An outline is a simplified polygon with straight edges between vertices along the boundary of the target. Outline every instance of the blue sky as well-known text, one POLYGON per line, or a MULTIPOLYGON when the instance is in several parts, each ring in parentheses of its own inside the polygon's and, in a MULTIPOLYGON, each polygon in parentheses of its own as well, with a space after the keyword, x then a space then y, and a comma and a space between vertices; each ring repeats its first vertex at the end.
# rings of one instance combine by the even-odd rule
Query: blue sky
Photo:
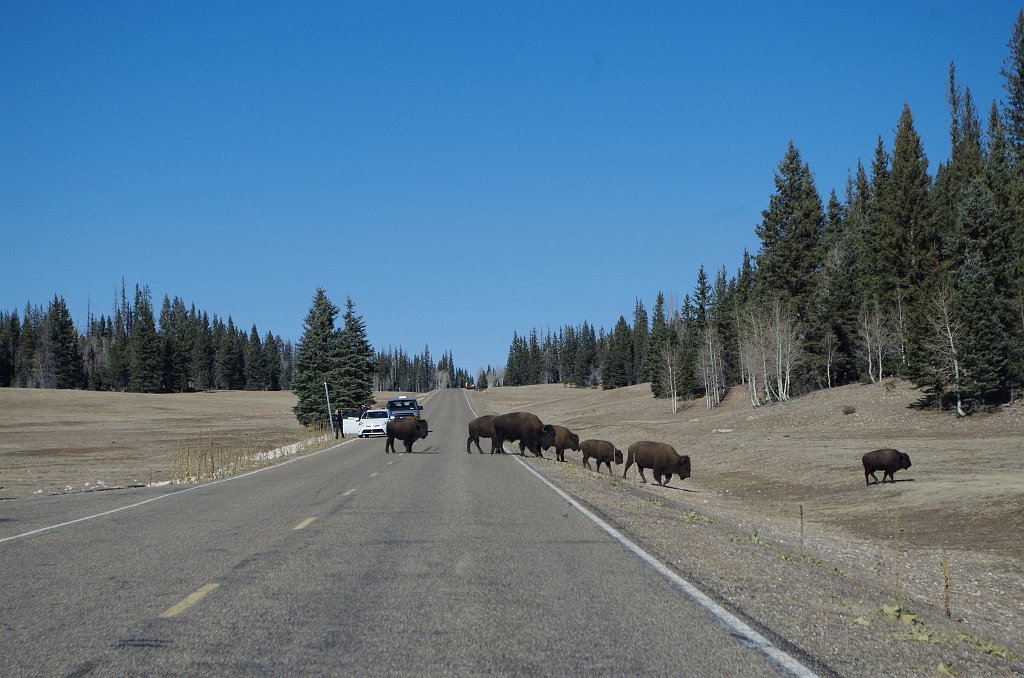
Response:
POLYGON ((824 201, 861 159, 868 166, 879 134, 889 149, 904 101, 909 103, 933 171, 949 155, 948 66, 953 60, 960 84, 970 87, 985 125, 991 101, 1004 98, 1000 69, 1020 3, 1004 1, 764 2, 164 2, 4 2, 0 3, 0 310, 18 310, 62 295, 82 328, 88 311, 110 314, 120 283, 148 285, 158 306, 165 294, 248 327, 298 341, 317 286, 341 307, 351 295, 375 348, 451 350, 459 367, 504 365, 512 333, 589 322, 609 329, 641 299, 650 311, 658 290, 677 300, 693 289, 699 265, 736 272, 745 248, 757 253, 756 226, 774 188, 773 175, 791 138, 808 162, 824 201))

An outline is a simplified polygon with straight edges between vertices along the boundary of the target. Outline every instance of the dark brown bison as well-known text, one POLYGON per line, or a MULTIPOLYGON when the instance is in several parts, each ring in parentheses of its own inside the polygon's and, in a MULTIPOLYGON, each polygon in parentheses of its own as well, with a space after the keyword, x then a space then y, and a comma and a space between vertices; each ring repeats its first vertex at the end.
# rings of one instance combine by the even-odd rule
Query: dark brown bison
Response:
POLYGON ((543 424, 536 415, 526 412, 515 412, 494 416, 493 423, 495 435, 492 439, 492 454, 496 451, 502 453, 504 441, 518 441, 521 456, 525 456, 525 449, 529 449, 535 456, 543 457, 541 449, 552 445, 554 430, 552 426, 543 424))
POLYGON ((471 453, 470 448, 471 443, 475 443, 480 454, 482 454, 482 449, 479 444, 479 438, 486 438, 491 439, 492 445, 491 453, 494 454, 494 438, 495 434, 493 421, 495 415, 484 415, 469 422, 468 427, 469 436, 467 439, 467 454, 471 453))
POLYGON ((578 435, 571 432, 568 428, 558 425, 551 425, 554 435, 550 442, 547 440, 543 441, 550 443, 542 446, 544 450, 554 447, 556 454, 556 460, 565 462, 564 453, 565 449, 576 451, 580 451, 580 443, 578 435))
POLYGON ((429 433, 427 420, 414 416, 405 416, 390 420, 386 428, 387 436, 385 452, 397 453, 394 446, 394 440, 399 438, 404 444, 406 453, 411 453, 413 443, 420 438, 425 439, 429 433))
POLYGON ((651 468, 655 479, 659 485, 666 486, 675 472, 682 481, 691 476, 691 469, 690 459, 688 455, 679 455, 672 446, 664 443, 648 441, 638 441, 629 446, 623 475, 623 479, 631 465, 636 464, 643 484, 647 483, 643 472, 644 468, 651 468))
POLYGON ((877 449, 863 455, 862 460, 865 476, 866 485, 870 485, 869 476, 877 485, 879 482, 874 472, 883 470, 883 478, 881 482, 885 483, 885 477, 889 478, 891 482, 895 482, 893 475, 898 470, 911 468, 911 461, 909 455, 894 449, 877 449))
POLYGON ((590 470, 589 459, 592 458, 596 459, 597 471, 599 474, 601 464, 606 462, 610 475, 612 462, 619 464, 623 464, 623 455, 621 450, 614 447, 613 443, 603 440, 589 439, 584 441, 579 445, 583 455, 583 465, 590 470))

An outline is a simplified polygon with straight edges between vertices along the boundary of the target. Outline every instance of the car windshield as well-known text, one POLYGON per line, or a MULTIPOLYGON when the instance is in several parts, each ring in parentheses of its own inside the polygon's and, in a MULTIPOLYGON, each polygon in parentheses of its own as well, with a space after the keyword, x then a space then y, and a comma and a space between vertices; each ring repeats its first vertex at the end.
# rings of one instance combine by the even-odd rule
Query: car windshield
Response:
POLYGON ((372 410, 364 413, 362 418, 366 419, 387 418, 387 412, 383 410, 372 410))
POLYGON ((390 410, 401 411, 417 411, 417 405, 415 400, 410 399, 408 400, 398 400, 390 401, 388 406, 390 410))

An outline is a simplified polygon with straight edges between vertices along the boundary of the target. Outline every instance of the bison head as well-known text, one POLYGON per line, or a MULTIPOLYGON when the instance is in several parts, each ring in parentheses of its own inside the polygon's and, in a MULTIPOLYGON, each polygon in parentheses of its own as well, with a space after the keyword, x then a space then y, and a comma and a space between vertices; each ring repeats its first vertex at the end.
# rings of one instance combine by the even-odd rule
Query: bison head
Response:
POLYGON ((417 437, 425 439, 429 432, 427 420, 423 419, 417 419, 416 431, 417 437))
POLYGON ((691 476, 691 463, 688 455, 682 455, 675 466, 675 471, 679 477, 681 481, 691 476))
POLYGON ((623 454, 621 450, 615 447, 614 452, 614 460, 616 464, 623 464, 623 454))

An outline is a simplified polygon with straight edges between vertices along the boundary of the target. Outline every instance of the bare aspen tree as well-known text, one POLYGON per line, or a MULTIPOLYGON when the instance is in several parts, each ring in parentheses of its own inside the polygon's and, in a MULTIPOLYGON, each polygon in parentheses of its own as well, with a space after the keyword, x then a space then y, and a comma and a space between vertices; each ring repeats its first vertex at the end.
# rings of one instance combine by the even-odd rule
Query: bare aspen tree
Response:
POLYGON ((762 403, 760 396, 763 390, 758 383, 759 368, 761 361, 759 326, 757 315, 751 304, 737 314, 738 343, 741 373, 743 382, 746 387, 752 406, 759 407, 762 403))
POLYGON ((801 354, 797 323, 794 311, 777 296, 769 304, 767 308, 750 305, 741 313, 738 324, 738 337, 741 369, 751 402, 755 407, 770 401, 784 401, 789 399, 792 373, 801 354))
POLYGON ((825 361, 827 384, 827 388, 832 388, 832 368, 839 350, 839 341, 834 331, 829 330, 824 339, 825 361))
POLYGON ((965 416, 961 399, 961 383, 962 371, 959 350, 963 329, 962 323, 953 310, 954 290, 947 284, 943 284, 930 301, 930 321, 933 332, 932 340, 930 346, 936 366, 943 377, 951 382, 956 399, 956 412, 959 417, 965 416))
POLYGON ((787 401, 790 397, 790 387, 792 372, 800 353, 799 338, 797 331, 797 322, 793 311, 776 296, 771 303, 769 321, 769 335, 773 360, 775 387, 775 395, 779 401, 787 401))
POLYGON ((866 360, 869 377, 872 383, 882 383, 884 359, 891 349, 891 335, 885 315, 876 297, 872 302, 863 304, 858 321, 859 332, 861 339, 861 357, 866 360))
POLYGON ((700 339, 701 345, 698 356, 699 365, 705 391, 705 402, 707 409, 712 409, 719 404, 724 396, 725 385, 724 364, 721 343, 716 329, 709 323, 701 330, 700 339))
POLYGON ((672 406, 672 413, 678 413, 678 407, 679 354, 672 342, 666 342, 661 351, 661 368, 663 382, 667 390, 672 406))
MULTIPOLYGON (((900 359, 901 365, 907 366, 907 322, 906 313, 904 307, 904 299, 908 296, 905 290, 901 288, 897 288, 896 298, 895 325, 896 334, 895 339, 895 347, 900 359)), ((881 376, 881 369, 879 373, 881 376)))

